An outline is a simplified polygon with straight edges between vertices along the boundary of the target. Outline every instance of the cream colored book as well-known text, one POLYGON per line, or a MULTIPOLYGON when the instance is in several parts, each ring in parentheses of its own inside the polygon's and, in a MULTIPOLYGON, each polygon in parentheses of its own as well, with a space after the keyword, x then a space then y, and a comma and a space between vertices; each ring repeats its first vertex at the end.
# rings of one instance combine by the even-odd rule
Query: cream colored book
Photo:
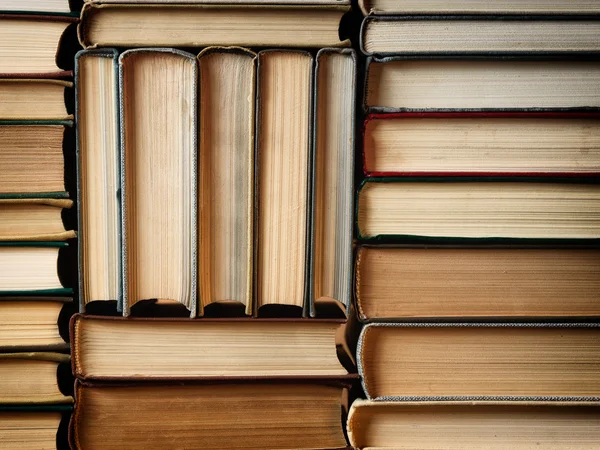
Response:
POLYGON ((312 261, 311 312, 314 315, 319 307, 333 302, 347 313, 351 297, 352 229, 354 218, 353 202, 354 154, 354 120, 356 77, 356 56, 353 50, 322 49, 317 55, 315 81, 315 110, 314 125, 315 143, 313 189, 312 261))
POLYGON ((73 403, 73 398, 62 393, 59 387, 57 371, 59 364, 67 364, 71 361, 69 355, 56 353, 2 353, 0 357, 0 404, 11 404, 18 405, 73 403))
POLYGON ((316 5, 310 8, 297 5, 234 5, 179 4, 175 5, 161 4, 109 4, 86 3, 83 8, 79 30, 79 38, 82 46, 150 47, 155 46, 199 47, 215 45, 237 45, 249 47, 305 47, 348 46, 350 41, 340 41, 339 30, 342 17, 351 8, 347 5, 316 5))
POLYGON ((12 199, 0 198, 0 241, 61 241, 73 238, 77 235, 74 230, 66 230, 61 217, 63 210, 72 207, 74 201, 66 199, 42 198, 18 198, 12 199))
POLYGON ((69 0, 0 0, 0 11, 29 12, 63 13, 69 13, 70 9, 69 0))
POLYGON ((596 183, 555 183, 528 181, 423 181, 419 178, 407 179, 370 178, 364 183, 358 192, 358 232, 360 237, 367 239, 379 237, 418 236, 433 238, 502 238, 525 239, 600 239, 600 186, 596 183))
POLYGON ((73 82, 58 80, 32 79, 20 79, 6 78, 0 80, 0 120, 46 120, 59 121, 73 119, 73 115, 67 111, 65 100, 65 93, 73 87, 73 82))
POLYGON ((558 54, 596 52, 600 51, 600 22, 587 18, 565 17, 561 20, 521 17, 510 18, 506 17, 502 20, 492 20, 485 16, 477 17, 463 17, 433 16, 414 17, 401 16, 382 19, 376 16, 369 16, 364 20, 361 31, 361 50, 366 54, 423 54, 513 54, 554 53, 558 54))
POLYGON ((0 14, 0 74, 18 75, 26 79, 27 75, 64 76, 68 74, 57 64, 57 56, 61 40, 69 24, 77 22, 79 18, 68 15, 49 15, 45 16, 26 14, 0 14))
POLYGON ((350 443, 355 449, 383 450, 387 449, 402 450, 416 449, 443 450, 509 449, 522 450, 539 447, 554 450, 592 450, 600 439, 600 404, 596 401, 572 401, 568 402, 550 401, 473 401, 465 402, 455 401, 389 402, 357 400, 353 403, 348 416, 347 427, 350 443))
POLYGON ((538 61, 526 60, 452 59, 426 60, 395 59, 391 58, 382 60, 372 59, 367 68, 365 107, 380 112, 403 110, 449 110, 472 109, 478 110, 501 109, 542 109, 600 107, 600 62, 592 60, 542 60, 538 61))
POLYGON ((259 53, 258 68, 258 141, 257 146, 258 168, 258 224, 257 309, 267 305, 287 305, 304 309, 306 305, 308 276, 307 272, 309 244, 308 222, 309 218, 309 167, 311 130, 313 58, 309 53, 300 51, 268 50, 259 53))
POLYGON ((184 304, 192 317, 196 315, 196 291, 197 163, 197 61, 194 55, 174 49, 150 49, 128 50, 119 56, 121 121, 122 227, 123 257, 123 313, 128 316, 133 305, 142 300, 156 299, 160 301, 184 304))
POLYGON ((357 362, 367 397, 391 400, 437 400, 520 399, 525 400, 554 399, 600 398, 600 381, 597 376, 597 370, 600 365, 600 329, 597 324, 575 323, 555 324, 501 322, 497 323, 371 323, 363 328, 358 342, 357 362))
POLYGON ((61 412, 45 412, 25 411, 21 412, 13 411, 0 411, 0 440, 4 450, 38 450, 42 448, 52 449, 56 448, 57 434, 63 415, 61 412))
POLYGON ((120 188, 119 165, 119 132, 117 51, 109 49, 81 51, 76 58, 78 141, 79 216, 80 244, 79 263, 81 272, 80 299, 82 312, 89 302, 103 300, 119 300, 120 294, 121 269, 120 212, 118 193, 120 188))
POLYGON ((343 324, 343 320, 307 319, 284 320, 241 318, 234 320, 211 319, 125 318, 78 315, 73 319, 72 328, 74 374, 81 380, 197 379, 229 377, 253 378, 296 377, 342 377, 348 374, 338 358, 336 345, 344 343, 336 341, 343 324))
POLYGON ((359 7, 365 15, 371 14, 378 15, 429 14, 541 14, 545 15, 556 14, 595 14, 600 12, 600 4, 595 0, 573 0, 566 2, 562 0, 532 0, 525 2, 521 0, 497 0, 493 1, 483 0, 461 0, 449 2, 445 0, 358 0, 359 7))
POLYGON ((242 305, 246 314, 250 315, 253 311, 252 282, 253 278, 254 152, 255 87, 256 77, 256 54, 246 49, 229 47, 212 47, 202 51, 198 57, 200 73, 200 142, 198 194, 199 212, 199 255, 198 272, 199 294, 199 315, 203 314, 204 308, 217 303, 223 306, 233 303, 242 305))

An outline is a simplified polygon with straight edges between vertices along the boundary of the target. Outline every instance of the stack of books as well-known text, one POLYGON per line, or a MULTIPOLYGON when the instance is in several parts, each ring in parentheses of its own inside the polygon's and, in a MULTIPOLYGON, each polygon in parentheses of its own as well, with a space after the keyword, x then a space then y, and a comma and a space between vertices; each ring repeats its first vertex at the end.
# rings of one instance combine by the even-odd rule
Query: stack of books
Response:
POLYGON ((62 221, 73 204, 66 187, 65 170, 73 119, 70 103, 72 84, 64 43, 78 18, 71 13, 67 0, 46 2, 24 1, 0 1, 0 136, 0 446, 7 449, 55 448, 59 430, 65 431, 73 401, 69 384, 69 347, 65 340, 66 328, 73 291, 65 287, 69 281, 58 269, 59 253, 76 234, 62 221))
POLYGON ((80 312, 70 323, 76 404, 71 426, 72 448, 173 448, 247 448, 314 449, 347 447, 343 426, 349 388, 356 375, 343 335, 351 297, 356 67, 355 52, 338 36, 342 16, 350 10, 349 1, 288 1, 284 3, 224 1, 143 3, 139 2, 85 3, 78 32, 84 50, 76 55, 76 107, 78 162, 80 312))
POLYGON ((357 232, 360 243, 355 262, 355 294, 359 318, 366 322, 359 340, 357 361, 367 399, 353 403, 347 425, 351 444, 358 448, 414 448, 443 449, 498 448, 595 448, 599 443, 600 295, 600 70, 600 5, 593 1, 556 2, 363 0, 359 3, 366 14, 361 29, 361 51, 367 55, 364 95, 363 181, 358 188, 357 232))

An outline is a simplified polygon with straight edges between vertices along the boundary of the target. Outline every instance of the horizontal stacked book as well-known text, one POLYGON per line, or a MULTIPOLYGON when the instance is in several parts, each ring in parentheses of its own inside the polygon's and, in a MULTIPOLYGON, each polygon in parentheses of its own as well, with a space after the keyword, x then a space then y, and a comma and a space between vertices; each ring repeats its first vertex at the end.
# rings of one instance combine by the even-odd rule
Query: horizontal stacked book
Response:
POLYGON ((56 448, 57 442, 66 440, 66 429, 73 402, 66 328, 72 304, 73 290, 69 287, 69 277, 60 272, 68 258, 64 251, 76 235, 69 223, 73 201, 69 197, 66 173, 73 136, 72 83, 67 54, 69 30, 78 19, 70 11, 68 2, 22 2, 1 1, 0 6, 0 131, 0 445, 3 449, 56 448))
POLYGON ((115 2, 84 4, 78 33, 84 50, 76 55, 76 106, 78 161, 80 312, 71 322, 76 405, 71 423, 70 446, 81 449, 150 448, 234 448, 346 448, 344 423, 349 389, 357 378, 345 337, 351 290, 356 69, 356 55, 339 36, 342 16, 350 10, 349 2, 319 1, 307 6, 299 0, 276 6, 268 2, 115 2))
POLYGON ((600 391, 597 374, 600 364, 600 247, 600 67, 598 60, 600 26, 598 2, 429 1, 425 2, 368 0, 359 2, 366 15, 361 29, 361 50, 367 55, 364 94, 363 180, 357 191, 357 232, 360 243, 355 262, 355 296, 359 318, 367 323, 359 339, 357 361, 367 399, 353 403, 347 425, 351 444, 357 448, 417 448, 440 449, 495 448, 596 448, 599 439, 600 391))

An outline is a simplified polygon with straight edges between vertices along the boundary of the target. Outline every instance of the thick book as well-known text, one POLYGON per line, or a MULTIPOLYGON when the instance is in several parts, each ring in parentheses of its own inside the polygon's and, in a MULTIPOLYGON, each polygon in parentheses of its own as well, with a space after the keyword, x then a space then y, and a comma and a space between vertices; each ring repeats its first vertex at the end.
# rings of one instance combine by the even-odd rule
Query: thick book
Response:
POLYGON ((59 249, 69 246, 67 242, 0 242, 0 295, 32 296, 39 295, 72 295, 72 289, 64 287, 58 272, 59 249))
POLYGON ((450 2, 446 0, 358 0, 358 4, 364 15, 392 15, 425 14, 441 14, 445 15, 456 14, 509 14, 522 15, 533 14, 546 15, 575 14, 588 15, 600 13, 600 4, 595 0, 571 0, 567 2, 560 0, 539 0, 524 2, 520 0, 457 0, 450 2))
POLYGON ((0 198, 64 198, 69 196, 65 187, 65 160, 63 152, 66 143, 65 138, 70 131, 72 121, 60 122, 0 121, 0 187, 0 198))
POLYGON ((115 49, 83 50, 76 55, 75 63, 77 131, 77 159, 79 216, 79 290, 80 310, 84 311, 87 304, 93 301, 105 301, 109 300, 122 301, 121 292, 121 221, 119 196, 121 187, 119 136, 120 130, 119 122, 118 55, 115 49))
POLYGON ((353 403, 348 416, 347 431, 351 445, 357 449, 408 449, 425 448, 431 450, 472 450, 485 448, 522 450, 534 448, 583 450, 593 448, 600 440, 600 403, 596 401, 480 401, 460 402, 438 401, 394 402, 357 400, 353 403))
POLYGON ((24 405, 0 405, 0 442, 2 442, 2 448, 6 450, 63 449, 62 442, 67 442, 68 426, 72 405, 63 404, 55 405, 38 405, 34 406, 24 405))
POLYGON ((73 116, 67 107, 66 100, 69 96, 73 86, 72 82, 60 80, 44 79, 0 78, 0 120, 36 121, 61 121, 72 120, 73 116))
POLYGON ((199 53, 199 77, 200 117, 198 225, 199 244, 198 271, 199 315, 204 315, 204 309, 212 305, 223 306, 233 303, 243 306, 244 313, 250 316, 253 312, 254 204, 254 144, 256 65, 256 53, 237 47, 210 47, 199 53))
POLYGON ((342 308, 347 315, 350 305, 352 280, 350 268, 352 263, 353 211, 354 187, 354 153, 356 73, 356 53, 349 49, 322 49, 317 54, 315 70, 314 92, 313 137, 314 141, 312 187, 313 192, 311 229, 312 247, 311 253, 310 308, 311 315, 315 315, 320 306, 332 303, 342 308))
POLYGON ((76 237, 75 230, 66 230, 61 216, 64 209, 72 208, 73 200, 49 198, 0 198, 0 241, 62 241, 76 237))
POLYGON ((58 364, 68 364, 70 360, 69 354, 39 352, 37 353, 0 353, 0 404, 11 405, 20 405, 73 403, 73 398, 61 392, 58 377, 58 364))
POLYGON ((431 58, 412 57, 368 58, 366 68, 364 106, 370 112, 382 112, 444 110, 576 110, 599 109, 600 103, 600 62, 594 59, 576 59, 478 58, 466 57, 456 58, 431 58))
POLYGON ((242 446, 247 449, 325 449, 346 448, 347 444, 343 431, 342 416, 345 406, 346 385, 334 381, 276 380, 256 381, 246 383, 160 384, 135 384, 123 385, 76 383, 75 393, 77 401, 71 423, 70 440, 73 448, 113 449, 117 448, 138 449, 158 449, 172 448, 174 444, 181 448, 221 449, 242 446))
POLYGON ((600 50, 600 21, 595 17, 554 16, 550 17, 486 15, 469 16, 431 15, 429 16, 368 16, 363 20, 360 36, 360 45, 362 52, 368 55, 391 55, 395 54, 410 55, 506 55, 553 54, 567 56, 597 54, 600 50))
POLYGON ((465 112, 459 113, 425 112, 419 113, 375 114, 367 116, 363 128, 363 168, 366 176, 395 176, 420 175, 433 176, 454 175, 458 176, 503 175, 524 176, 534 175, 555 176, 600 175, 600 113, 539 113, 465 112))
MULTIPOLYGON (((87 3, 119 3, 134 4, 138 3, 150 4, 154 3, 167 4, 207 4, 230 5, 240 5, 247 6, 265 4, 271 5, 275 4, 284 5, 305 5, 307 4, 306 0, 278 0, 276 3, 272 0, 83 0, 87 3)), ((309 5, 351 5, 351 0, 310 0, 309 5)))
POLYGON ((346 351, 340 337, 336 340, 338 332, 343 326, 343 320, 311 319, 255 319, 251 318, 223 319, 122 318, 101 316, 75 315, 71 321, 72 362, 74 375, 83 380, 204 379, 289 377, 287 378, 338 377, 347 376, 347 371, 338 358, 338 352, 346 351))
POLYGON ((188 309, 192 317, 196 315, 197 199, 197 84, 198 73, 196 57, 189 53, 174 49, 158 49, 148 48, 124 51, 119 57, 119 88, 121 119, 121 196, 122 228, 123 312, 127 316, 138 301, 153 299, 181 303, 188 309))
POLYGON ((0 74, 4 77, 29 78, 37 77, 46 78, 66 77, 73 74, 63 69, 57 61, 58 51, 64 34, 70 24, 78 22, 79 18, 67 15, 15 14, 8 14, 0 12, 0 74))
POLYGON ((483 318, 555 318, 566 317, 588 319, 600 316, 600 250, 586 247, 539 248, 531 247, 512 248, 483 246, 479 247, 409 247, 405 246, 387 247, 361 246, 357 252, 355 270, 355 293, 358 316, 362 321, 389 321, 422 318, 452 320, 483 318))
POLYGON ((600 366, 600 329, 596 323, 522 323, 512 322, 490 323, 420 323, 386 323, 365 325, 360 335, 357 351, 357 361, 366 397, 384 400, 463 400, 468 401, 482 399, 511 400, 536 400, 600 399, 600 384, 596 372, 600 366))
POLYGON ((339 35, 340 23, 344 15, 351 8, 347 5, 313 5, 309 7, 297 5, 266 5, 149 4, 124 4, 86 3, 83 8, 79 28, 79 38, 82 46, 148 47, 154 46, 201 47, 215 45, 237 45, 251 47, 306 47, 349 46, 349 40, 341 41, 339 35), (136 24, 135 28, 131 26, 133 20, 136 24))
POLYGON ((312 106, 313 58, 309 52, 285 50, 264 50, 258 56, 256 157, 257 201, 257 269, 256 294, 257 310, 267 305, 289 305, 307 315, 308 298, 310 234, 309 229, 310 220, 311 136, 312 106))
POLYGON ((509 178, 486 177, 474 178, 434 178, 404 177, 400 178, 366 178, 359 188, 357 204, 357 233, 361 240, 408 240, 415 237, 438 239, 462 239, 513 240, 534 239, 560 242, 567 239, 600 240, 600 210, 597 206, 600 200, 600 185, 597 178, 551 179, 526 178, 519 181, 509 178))
POLYGON ((62 351, 69 348, 61 332, 64 328, 69 311, 69 305, 73 299, 68 297, 29 297, 1 296, 0 301, 0 352, 51 351, 62 351))

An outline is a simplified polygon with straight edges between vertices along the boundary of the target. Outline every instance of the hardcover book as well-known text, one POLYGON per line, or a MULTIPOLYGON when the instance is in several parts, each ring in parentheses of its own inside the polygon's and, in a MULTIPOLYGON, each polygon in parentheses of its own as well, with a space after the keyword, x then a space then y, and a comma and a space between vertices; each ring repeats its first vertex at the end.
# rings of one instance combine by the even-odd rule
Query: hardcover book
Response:
POLYGON ((46 198, 0 198, 0 241, 60 241, 75 238, 77 234, 72 230, 66 230, 61 217, 63 209, 71 208, 73 200, 46 198))
POLYGON ((600 33, 600 22, 593 17, 559 16, 548 17, 485 15, 458 16, 452 15, 431 15, 427 16, 367 16, 363 21, 361 29, 360 44, 362 52, 368 55, 467 55, 512 54, 531 55, 536 53, 574 56, 597 53, 600 49, 600 41, 596 38, 600 33))
POLYGON ((12 122, 0 122, 0 188, 0 198, 62 198, 70 196, 65 189, 65 159, 63 154, 68 128, 72 126, 72 122, 12 122))
POLYGON ((73 87, 73 83, 61 80, 41 79, 5 78, 0 80, 0 120, 39 121, 64 121, 73 119, 73 115, 69 112, 65 101, 73 87))
POLYGON ((192 317, 196 316, 197 196, 197 64, 195 56, 179 50, 150 48, 124 51, 119 57, 119 86, 121 118, 121 199, 123 260, 123 311, 126 316, 130 314, 132 306, 141 300, 155 299, 181 303, 188 309, 192 317))
POLYGON ((416 318, 432 318, 450 320, 462 318, 550 318, 571 317, 588 318, 600 316, 600 250, 586 247, 525 247, 517 248, 481 246, 459 247, 389 247, 361 246, 357 252, 355 270, 355 296, 359 318, 366 321, 405 320, 416 318))
POLYGON ((0 405, 0 441, 5 450, 25 450, 52 449, 59 448, 59 442, 66 442, 66 434, 62 431, 67 431, 68 421, 72 405, 46 405, 30 406, 14 405, 8 406, 0 405))
POLYGON ((257 154, 257 167, 255 173, 257 180, 257 291, 256 296, 257 310, 266 305, 286 305, 294 307, 307 316, 309 275, 308 270, 310 239, 309 229, 310 213, 311 141, 313 57, 307 51, 267 50, 258 54, 257 154))
POLYGON ((99 316, 75 315, 71 322, 72 361, 74 374, 81 380, 137 380, 148 379, 163 380, 237 378, 253 378, 285 377, 292 378, 330 377, 343 378, 348 373, 338 358, 336 343, 340 348, 340 352, 346 351, 340 338, 336 339, 339 330, 343 325, 343 320, 309 319, 201 319, 137 318, 133 319, 99 316))
POLYGON ((560 176, 595 175, 600 173, 600 115, 592 113, 531 113, 474 112, 454 113, 424 112, 423 113, 370 114, 364 122, 363 168, 366 176, 405 176, 409 175, 442 176, 446 175, 459 176, 465 175, 560 176))
POLYGON ((379 59, 367 58, 365 82, 365 108, 370 112, 383 112, 443 110, 517 110, 597 110, 600 106, 600 62, 594 59, 561 59, 477 58, 475 57, 440 58, 398 57, 379 59))
POLYGON ((112 449, 116 448, 139 449, 166 449, 175 445, 184 448, 223 449, 242 445, 246 448, 260 450, 268 448, 287 449, 338 449, 347 447, 341 422, 344 409, 345 386, 339 382, 298 380, 294 381, 272 380, 261 382, 255 381, 247 383, 238 382, 202 384, 156 384, 119 385, 76 383, 77 401, 71 425, 71 441, 73 448, 112 449))
POLYGON ((59 386, 57 373, 59 364, 67 364, 70 359, 69 355, 57 353, 40 353, 0 353, 0 404, 18 405, 23 404, 49 404, 72 403, 73 398, 62 393, 59 386))
POLYGON ((453 1, 443 0, 358 0, 358 4, 364 15, 387 15, 438 14, 444 15, 455 14, 508 14, 522 15, 533 14, 547 15, 562 14, 580 14, 584 15, 600 13, 600 6, 596 0, 573 0, 566 2, 559 0, 537 0, 525 2, 518 0, 495 0, 491 2, 487 0, 457 0, 453 1))
POLYGON ((58 273, 58 258, 60 249, 69 246, 66 242, 0 242, 0 295, 34 296, 39 295, 72 295, 72 289, 64 287, 58 273))
POLYGON ((570 180, 550 179, 526 179, 518 182, 504 178, 437 178, 433 180, 414 177, 399 178, 367 178, 359 188, 357 204, 357 229, 359 237, 366 240, 402 240, 417 236, 429 238, 490 239, 533 239, 558 241, 568 239, 596 240, 600 238, 600 211, 597 207, 600 197, 600 185, 595 178, 570 180))
POLYGON ((498 323, 387 323, 366 325, 361 332, 357 350, 357 361, 366 397, 387 400, 529 400, 600 400, 600 385, 596 372, 600 362, 600 330, 596 323, 526 323, 502 322, 498 323))
POLYGON ((259 5, 161 4, 122 4, 86 3, 83 8, 79 28, 80 43, 85 48, 95 46, 138 47, 161 46, 194 47, 236 45, 251 47, 265 47, 272 46, 304 48, 308 47, 347 46, 350 41, 340 41, 339 30, 342 17, 351 8, 343 5, 314 5, 310 7, 295 5, 259 5), (135 28, 130 25, 133 20, 136 24, 135 28))
POLYGON ((205 308, 217 302, 221 306, 234 302, 243 305, 246 316, 253 314, 254 240, 254 130, 255 114, 256 54, 246 49, 233 47, 209 47, 199 54, 200 141, 199 152, 199 231, 199 259, 198 266, 199 300, 198 311, 201 316, 205 308))
POLYGON ((471 401, 467 402, 453 401, 384 402, 358 400, 353 403, 348 416, 347 429, 351 445, 357 449, 406 449, 425 448, 435 450, 472 450, 484 448, 507 448, 522 450, 537 447, 557 449, 591 449, 600 438, 598 423, 600 419, 600 403, 592 401, 471 401))
POLYGON ((119 125, 118 52, 112 49, 83 50, 77 54, 75 62, 77 131, 77 159, 79 214, 79 259, 80 281, 79 292, 80 308, 82 312, 89 302, 102 300, 118 300, 121 309, 121 220, 119 199, 120 179, 119 125))
POLYGON ((0 12, 0 73, 3 77, 26 78, 38 77, 45 78, 61 78, 71 76, 71 72, 59 67, 57 60, 58 50, 63 35, 70 24, 78 22, 78 18, 67 15, 6 14, 0 12))
POLYGON ((332 302, 348 313, 350 306, 352 276, 351 275, 352 253, 354 170, 354 119, 356 80, 356 55, 353 50, 322 49, 317 54, 315 74, 315 92, 313 132, 314 140, 312 220, 311 232, 312 240, 311 299, 310 303, 311 315, 315 315, 319 306, 332 302))

